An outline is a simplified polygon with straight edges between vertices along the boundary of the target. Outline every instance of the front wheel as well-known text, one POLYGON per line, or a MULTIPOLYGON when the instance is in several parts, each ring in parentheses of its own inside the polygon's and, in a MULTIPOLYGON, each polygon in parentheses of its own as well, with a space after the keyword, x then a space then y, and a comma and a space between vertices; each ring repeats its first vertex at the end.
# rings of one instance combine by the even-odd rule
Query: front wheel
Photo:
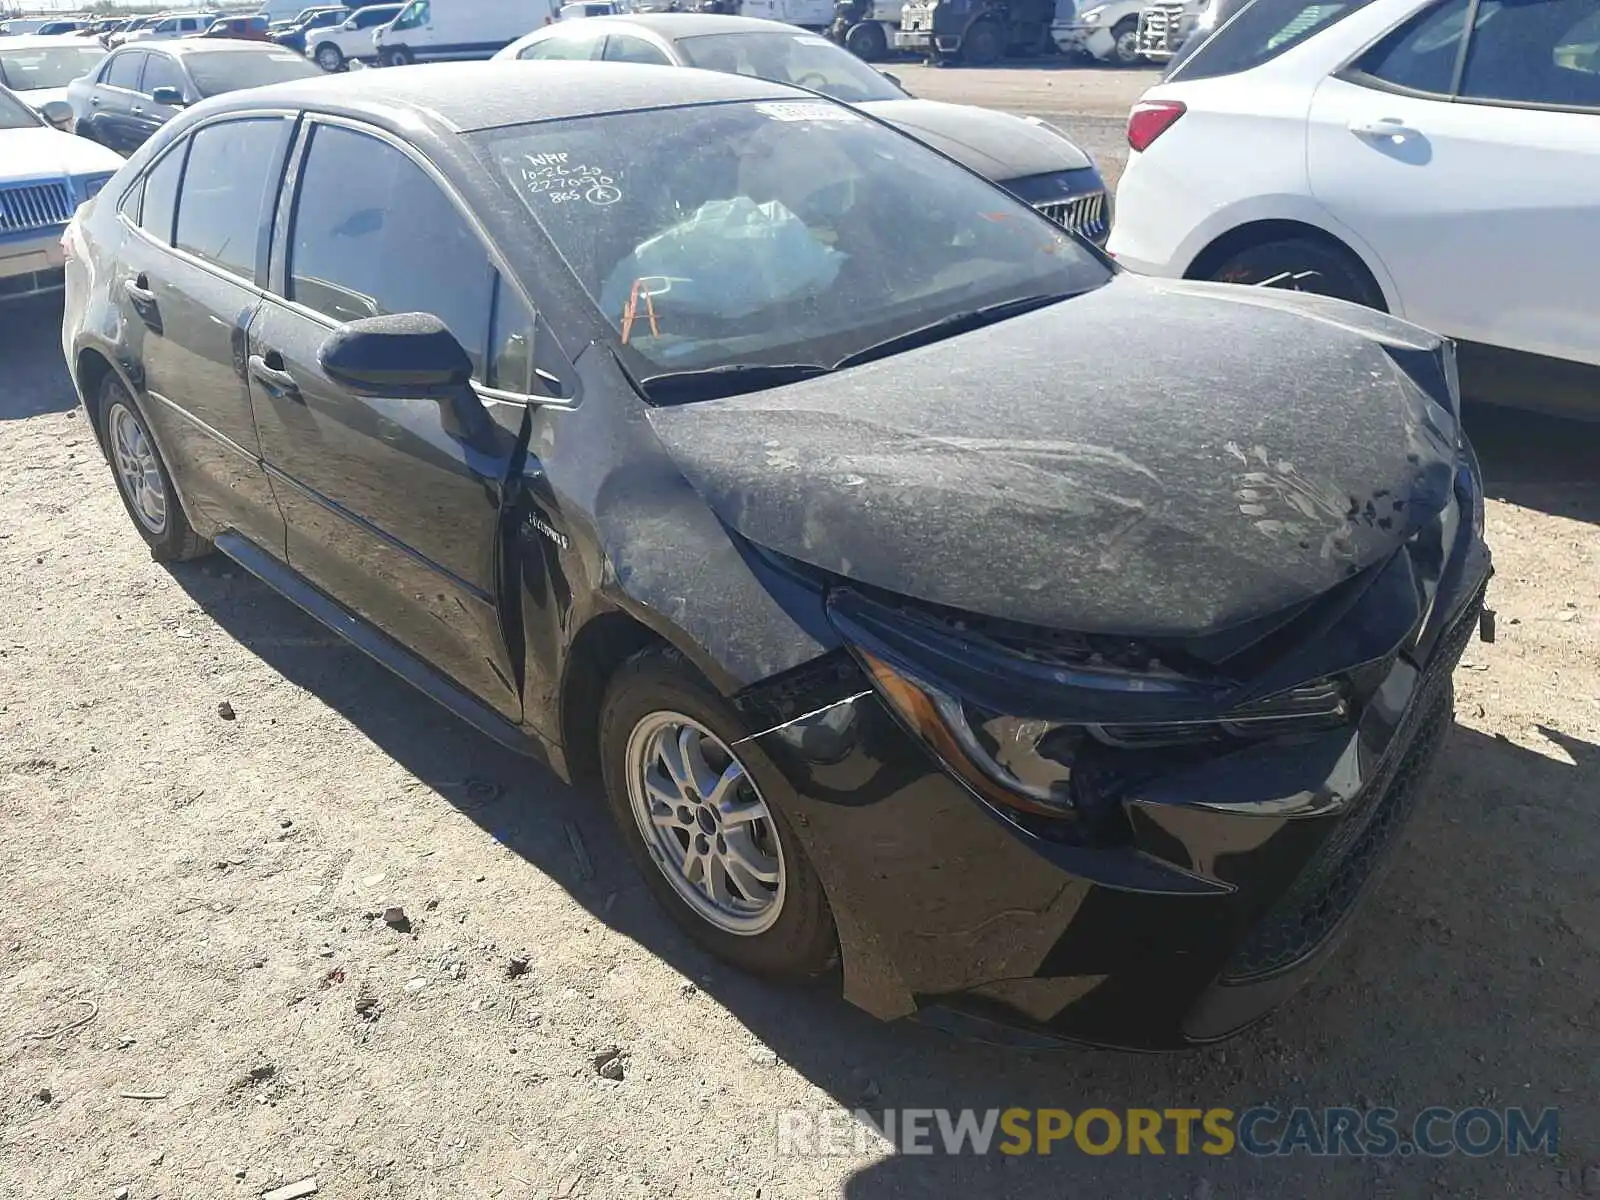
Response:
POLYGON ((381 60, 385 66, 397 67, 409 65, 414 61, 413 56, 406 46, 395 46, 382 51, 381 60))
POLYGON ((1331 297, 1382 310, 1386 307, 1381 293, 1362 264, 1348 251, 1307 238, 1291 238, 1254 245, 1234 253, 1213 270, 1209 277, 1215 281, 1249 285, 1274 287, 1331 297))
POLYGON ((344 56, 339 48, 331 43, 327 43, 318 48, 315 58, 318 66, 326 72, 335 73, 343 69, 345 64, 344 56))
POLYGON ((1137 17, 1128 17, 1117 23, 1112 30, 1114 42, 1110 60, 1116 66, 1126 68, 1139 66, 1143 61, 1139 51, 1138 24, 1137 17))
POLYGON ((148 426, 128 392, 114 376, 108 374, 100 390, 101 435, 120 497, 155 561, 180 561, 200 557, 212 551, 211 545, 192 530, 180 506, 169 473, 148 426))
POLYGON ((845 47, 863 61, 876 62, 886 58, 889 50, 887 36, 882 26, 875 22, 865 22, 854 26, 847 33, 844 40, 845 47))
POLYGON ((752 973, 792 983, 814 980, 828 973, 837 961, 837 936, 822 885, 777 800, 790 791, 784 776, 759 748, 742 740, 750 733, 735 710, 674 650, 647 650, 626 663, 608 685, 600 722, 601 765, 607 802, 615 823, 655 897, 695 940, 721 959, 752 973))

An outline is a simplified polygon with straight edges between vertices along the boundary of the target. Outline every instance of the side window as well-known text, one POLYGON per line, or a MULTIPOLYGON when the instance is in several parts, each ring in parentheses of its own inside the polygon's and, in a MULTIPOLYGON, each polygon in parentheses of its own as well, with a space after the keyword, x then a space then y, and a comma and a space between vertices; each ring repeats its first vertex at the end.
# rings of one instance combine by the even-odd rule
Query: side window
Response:
POLYGON ((603 57, 607 61, 612 61, 651 65, 671 65, 669 58, 655 46, 642 38, 625 34, 613 34, 607 38, 603 57))
POLYGON ((358 12, 356 19, 356 28, 363 29, 387 23, 394 17, 392 10, 373 10, 369 9, 358 12))
POLYGON ((1417 14, 1369 50, 1356 64, 1353 73, 1356 83, 1365 79, 1409 91, 1449 96, 1454 85, 1456 69, 1465 32, 1469 0, 1445 0, 1417 14))
POLYGON ((185 143, 176 146, 162 157, 145 178, 139 224, 142 229, 163 243, 171 244, 178 189, 187 147, 185 143))
POLYGON ((271 220, 271 198, 277 191, 279 160, 291 125, 286 119, 272 118, 232 121, 206 126, 193 135, 178 207, 175 240, 176 245, 243 278, 254 280, 259 249, 271 220))
POLYGON ((533 394, 533 356, 534 320, 518 292, 498 275, 495 281, 493 323, 490 340, 490 355, 484 375, 484 382, 490 387, 518 394, 533 394))
POLYGON ((341 322, 379 315, 423 311, 441 318, 471 356, 476 377, 481 379, 492 304, 493 275, 485 248, 441 188, 410 158, 382 140, 339 127, 317 126, 302 171, 290 240, 288 298, 341 322))
POLYGON ((152 95, 157 87, 174 87, 181 92, 185 91, 184 81, 181 69, 176 62, 164 54, 151 53, 148 58, 139 90, 147 96, 152 95))
POLYGON ((1600 107, 1600 67, 1593 42, 1596 32, 1594 0, 1482 0, 1459 94, 1465 98, 1555 106, 1600 107))
POLYGON ((140 72, 146 55, 142 51, 114 56, 107 66, 103 81, 110 86, 137 91, 139 86, 140 72))
POLYGON ((1170 79, 1184 81, 1225 76, 1255 68, 1279 56, 1365 6, 1373 0, 1324 0, 1320 3, 1303 0, 1255 0, 1203 43, 1171 73, 1170 79))
POLYGON ((545 61, 561 61, 590 60, 595 57, 602 37, 593 33, 564 33, 551 36, 524 48, 518 55, 518 59, 545 61))

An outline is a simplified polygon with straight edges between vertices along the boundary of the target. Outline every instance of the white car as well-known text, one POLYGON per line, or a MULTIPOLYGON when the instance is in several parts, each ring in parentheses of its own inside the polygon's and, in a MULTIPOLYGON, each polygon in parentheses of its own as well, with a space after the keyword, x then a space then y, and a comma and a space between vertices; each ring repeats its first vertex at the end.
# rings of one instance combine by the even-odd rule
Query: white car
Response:
POLYGON ((374 36, 377 29, 389 23, 400 13, 404 5, 396 3, 363 7, 353 12, 339 25, 307 30, 305 54, 326 71, 334 73, 345 68, 350 61, 370 62, 376 59, 374 36))
POLYGON ((121 44, 143 41, 176 39, 202 33, 215 21, 217 13, 201 13, 169 16, 155 23, 128 33, 122 40, 121 44))
POLYGON ((1110 250, 1126 267, 1149 274, 1292 287, 1379 307, 1458 339, 1464 387, 1475 397, 1562 411, 1600 411, 1600 275, 1592 261, 1600 242, 1600 5, 1593 0, 1258 0, 1232 17, 1135 106, 1129 120, 1130 160, 1119 186, 1110 250), (1477 15, 1468 40, 1467 13, 1477 15))
POLYGON ((120 155, 50 126, 47 121, 8 90, 0 86, 0 302, 64 287, 61 235, 78 205, 95 196, 123 164, 120 155))
POLYGON ((107 52, 96 40, 72 37, 25 35, 0 39, 0 85, 9 89, 36 111, 43 112, 47 104, 66 101, 66 86, 74 79, 93 73, 107 52))

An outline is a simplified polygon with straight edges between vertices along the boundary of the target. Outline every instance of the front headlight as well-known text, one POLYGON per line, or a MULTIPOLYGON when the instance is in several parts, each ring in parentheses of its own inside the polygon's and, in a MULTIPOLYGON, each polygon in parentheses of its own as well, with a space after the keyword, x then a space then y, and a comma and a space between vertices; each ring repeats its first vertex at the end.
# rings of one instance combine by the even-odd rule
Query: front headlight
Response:
POLYGON ((1099 23, 1105 15, 1105 6, 1095 6, 1084 11, 1078 15, 1078 23, 1085 25, 1094 25, 1099 23))

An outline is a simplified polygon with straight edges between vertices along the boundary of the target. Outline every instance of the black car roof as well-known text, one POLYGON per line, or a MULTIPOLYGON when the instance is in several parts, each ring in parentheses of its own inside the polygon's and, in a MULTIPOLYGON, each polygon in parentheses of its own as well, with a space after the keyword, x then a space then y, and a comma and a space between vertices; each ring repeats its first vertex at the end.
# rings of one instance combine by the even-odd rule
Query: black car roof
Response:
POLYGON ((594 114, 732 101, 772 99, 817 99, 810 93, 780 84, 736 75, 680 68, 617 63, 500 61, 447 63, 367 70, 269 85, 230 95, 231 107, 293 107, 353 113, 410 109, 462 132, 594 114))

